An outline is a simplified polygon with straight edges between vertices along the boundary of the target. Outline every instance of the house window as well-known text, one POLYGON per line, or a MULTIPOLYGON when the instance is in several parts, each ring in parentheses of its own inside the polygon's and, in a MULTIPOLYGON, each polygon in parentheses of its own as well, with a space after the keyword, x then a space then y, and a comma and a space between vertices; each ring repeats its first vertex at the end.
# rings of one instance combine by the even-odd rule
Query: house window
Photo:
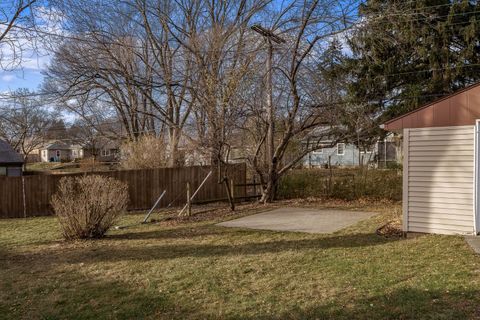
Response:
POLYGON ((102 149, 102 156, 110 156, 111 154, 110 149, 102 149))
POLYGON ((47 150, 43 150, 42 153, 44 158, 45 157, 46 159, 47 155, 47 150))
POLYGON ((320 148, 314 151, 313 150, 313 154, 322 154, 323 152, 323 148, 320 148))
POLYGON ((75 158, 77 155, 77 150, 72 150, 72 154, 75 158))
POLYGON ((56 150, 56 157, 59 158, 60 158, 61 154, 60 150, 56 150))
POLYGON ((337 155, 344 155, 345 151, 345 144, 343 143, 338 143, 337 146, 337 155))

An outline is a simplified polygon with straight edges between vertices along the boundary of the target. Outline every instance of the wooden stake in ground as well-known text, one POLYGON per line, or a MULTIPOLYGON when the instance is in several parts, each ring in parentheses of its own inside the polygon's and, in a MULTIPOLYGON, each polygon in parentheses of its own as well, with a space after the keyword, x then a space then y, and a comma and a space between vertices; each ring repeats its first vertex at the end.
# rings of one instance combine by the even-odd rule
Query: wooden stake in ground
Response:
POLYGON ((145 217, 142 223, 147 223, 147 221, 150 216, 159 203, 160 201, 166 193, 166 190, 164 190, 155 203, 145 217))
POLYGON ((229 185, 229 181, 228 177, 225 177, 223 180, 225 187, 229 203, 230 203, 230 207, 232 211, 235 211, 235 205, 232 197, 231 190, 229 185))
POLYGON ((188 200, 191 202, 195 197, 200 190, 211 175, 212 173, 212 171, 210 171, 200 185, 193 194, 187 201, 187 202, 180 212, 179 212, 178 216, 181 216, 187 207, 189 203, 188 204, 188 200))

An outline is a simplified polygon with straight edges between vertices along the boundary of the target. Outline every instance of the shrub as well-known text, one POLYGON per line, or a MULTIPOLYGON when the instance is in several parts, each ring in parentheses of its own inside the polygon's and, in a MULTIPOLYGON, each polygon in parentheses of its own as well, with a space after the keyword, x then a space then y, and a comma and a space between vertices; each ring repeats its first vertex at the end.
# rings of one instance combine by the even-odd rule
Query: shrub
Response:
POLYGON ((167 148, 164 141, 162 139, 152 136, 143 136, 137 141, 132 141, 124 143, 121 147, 121 152, 122 156, 120 161, 122 168, 129 169, 148 169, 153 168, 166 167, 168 162, 167 148))
POLYGON ((60 180, 58 192, 52 198, 51 203, 62 227, 63 235, 66 239, 75 239, 98 238, 102 237, 106 232, 115 222, 118 217, 126 210, 128 201, 128 188, 126 184, 112 178, 95 175, 75 177, 65 177, 60 180))

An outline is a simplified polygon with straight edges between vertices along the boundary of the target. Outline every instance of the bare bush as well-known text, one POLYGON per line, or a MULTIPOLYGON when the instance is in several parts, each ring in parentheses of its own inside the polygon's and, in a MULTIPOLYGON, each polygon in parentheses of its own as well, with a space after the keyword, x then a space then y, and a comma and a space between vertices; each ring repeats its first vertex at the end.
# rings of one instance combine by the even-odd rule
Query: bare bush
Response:
POLYGON ((166 167, 168 163, 168 153, 166 144, 162 139, 152 136, 143 136, 137 141, 131 141, 122 145, 121 150, 121 166, 126 169, 148 169, 153 168, 166 167))
POLYGON ((103 237, 106 232, 115 222, 118 217, 126 210, 128 201, 128 188, 126 184, 112 178, 94 175, 89 176, 75 177, 65 177, 60 180, 59 189, 57 193, 53 196, 51 201, 54 211, 58 218, 62 228, 63 236, 67 239, 77 239, 98 238, 103 237))

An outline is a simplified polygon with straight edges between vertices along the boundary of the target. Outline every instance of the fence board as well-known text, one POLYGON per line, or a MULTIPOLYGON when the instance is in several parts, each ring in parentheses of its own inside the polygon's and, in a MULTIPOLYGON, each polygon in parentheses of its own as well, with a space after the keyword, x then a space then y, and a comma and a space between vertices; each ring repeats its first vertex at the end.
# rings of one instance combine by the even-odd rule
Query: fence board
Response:
MULTIPOLYGON (((26 201, 26 217, 50 215, 54 213, 50 204, 51 198, 55 193, 60 179, 66 176, 97 175, 108 176, 127 183, 130 197, 129 210, 145 210, 151 207, 163 190, 167 190, 166 196, 160 202, 159 207, 165 207, 172 202, 175 207, 186 203, 186 183, 190 182, 193 193, 207 175, 209 171, 213 169, 213 173, 193 202, 207 202, 213 200, 226 198, 226 191, 223 184, 218 183, 217 167, 203 166, 195 166, 193 167, 148 169, 140 170, 127 170, 104 172, 94 172, 74 174, 64 174, 24 176, 26 201)), ((0 218, 17 218, 24 217, 24 211, 22 187, 22 177, 0 177, 0 218)), ((246 164, 233 164, 228 166, 227 174, 230 179, 234 179, 236 184, 246 184, 246 164)), ((244 189, 235 187, 235 194, 239 196, 246 196, 244 189)))

